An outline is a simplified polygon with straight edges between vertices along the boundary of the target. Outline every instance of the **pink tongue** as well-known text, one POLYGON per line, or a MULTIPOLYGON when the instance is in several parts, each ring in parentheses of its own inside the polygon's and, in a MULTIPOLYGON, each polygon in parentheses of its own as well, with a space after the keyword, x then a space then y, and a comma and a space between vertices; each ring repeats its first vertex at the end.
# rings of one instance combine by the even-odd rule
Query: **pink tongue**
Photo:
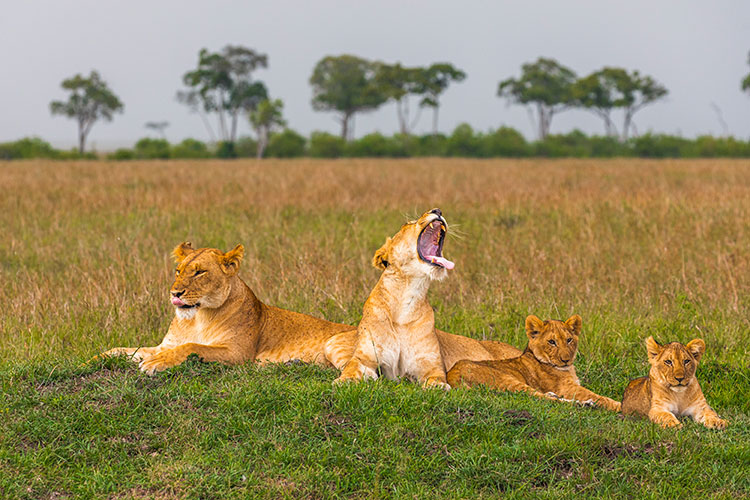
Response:
POLYGON ((452 269, 456 266, 453 262, 443 257, 433 256, 427 256, 427 260, 433 263, 438 264, 447 269, 452 269))
POLYGON ((176 306, 182 306, 186 304, 178 297, 173 296, 171 299, 171 303, 176 306))

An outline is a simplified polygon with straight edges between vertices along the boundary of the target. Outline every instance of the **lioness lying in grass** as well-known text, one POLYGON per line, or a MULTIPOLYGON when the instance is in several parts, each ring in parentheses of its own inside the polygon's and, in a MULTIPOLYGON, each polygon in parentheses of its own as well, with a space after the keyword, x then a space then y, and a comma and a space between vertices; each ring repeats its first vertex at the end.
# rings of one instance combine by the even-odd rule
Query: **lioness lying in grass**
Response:
POLYGON ((604 396, 599 395, 581 386, 573 365, 582 324, 581 316, 575 315, 564 322, 555 320, 542 321, 538 317, 531 315, 526 318, 525 327, 529 341, 525 351, 518 357, 497 361, 459 361, 447 374, 448 383, 453 387, 463 385, 468 387, 481 384, 496 389, 518 392, 526 392, 537 397, 582 402, 590 401, 609 410, 620 411, 620 403, 604 396))
POLYGON ((175 280, 170 291, 170 300, 176 314, 162 343, 154 347, 120 347, 108 350, 100 356, 126 355, 140 364, 141 371, 151 374, 182 363, 191 354, 195 353, 203 360, 234 364, 255 360, 262 362, 281 362, 297 360, 331 366, 324 355, 324 345, 334 334, 353 329, 352 326, 333 323, 303 314, 269 306, 261 302, 238 275, 245 248, 241 245, 226 253, 214 248, 193 249, 190 243, 182 243, 174 249, 173 254, 177 264, 175 280))

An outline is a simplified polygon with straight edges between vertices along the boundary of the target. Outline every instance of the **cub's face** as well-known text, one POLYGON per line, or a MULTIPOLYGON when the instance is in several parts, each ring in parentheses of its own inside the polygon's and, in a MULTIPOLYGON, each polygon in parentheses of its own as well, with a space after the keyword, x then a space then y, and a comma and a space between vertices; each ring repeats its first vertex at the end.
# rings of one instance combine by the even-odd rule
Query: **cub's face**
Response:
POLYGON ((173 251, 173 255, 177 263, 175 280, 170 290, 170 300, 175 309, 176 315, 183 319, 192 319, 199 308, 218 308, 227 300, 231 287, 230 278, 237 273, 244 253, 244 249, 241 244, 225 254, 218 249, 206 248, 194 250, 189 242, 185 242, 176 247, 173 251))
POLYGON ((705 342, 701 339, 694 339, 686 345, 677 342, 673 342, 662 346, 655 341, 652 336, 645 340, 650 364, 651 364, 650 377, 661 385, 666 386, 676 391, 680 390, 686 387, 694 380, 698 362, 705 350, 705 342))
POLYGON ((526 318, 525 326, 528 339, 528 347, 539 361, 561 368, 572 366, 577 352, 577 347, 583 319, 578 315, 573 315, 567 321, 549 320, 543 321, 535 316, 531 315, 526 318))
POLYGON ((376 252, 373 258, 373 265, 381 270, 394 269, 407 276, 427 276, 431 279, 442 279, 447 276, 447 270, 454 268, 454 263, 443 257, 442 252, 444 242, 447 231, 447 224, 439 209, 434 209, 423 214, 418 220, 408 222, 376 252))

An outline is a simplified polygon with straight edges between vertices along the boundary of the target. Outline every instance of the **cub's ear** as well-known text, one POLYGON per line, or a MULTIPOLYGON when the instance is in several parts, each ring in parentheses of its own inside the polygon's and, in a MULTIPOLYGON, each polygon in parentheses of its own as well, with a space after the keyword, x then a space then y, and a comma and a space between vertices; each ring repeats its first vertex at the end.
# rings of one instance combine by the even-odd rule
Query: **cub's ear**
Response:
POLYGON ((565 323, 572 330, 575 335, 580 335, 582 326, 582 319, 579 315, 575 314, 567 319, 565 323))
POLYGON ((691 341, 685 346, 686 348, 695 359, 697 361, 699 361, 705 351, 706 346, 704 341, 699 338, 691 341))
POLYGON ((173 249, 172 255, 175 261, 179 264, 189 255, 194 251, 190 242, 184 242, 173 249))
POLYGON ((225 253, 222 257, 222 268, 226 274, 230 275, 230 276, 235 274, 239 271, 240 264, 244 256, 244 247, 242 244, 238 244, 235 248, 225 253))
POLYGON ((527 335, 530 339, 534 337, 540 333, 544 329, 545 323, 540 319, 534 315, 528 315, 525 321, 525 327, 527 335))
POLYGON ((645 341, 645 346, 646 344, 649 360, 655 359, 662 350, 662 346, 654 340, 653 336, 649 336, 645 341))
POLYGON ((391 239, 389 236, 384 244, 375 253, 373 257, 372 264, 374 267, 384 271, 388 267, 389 263, 389 257, 391 246, 391 239))

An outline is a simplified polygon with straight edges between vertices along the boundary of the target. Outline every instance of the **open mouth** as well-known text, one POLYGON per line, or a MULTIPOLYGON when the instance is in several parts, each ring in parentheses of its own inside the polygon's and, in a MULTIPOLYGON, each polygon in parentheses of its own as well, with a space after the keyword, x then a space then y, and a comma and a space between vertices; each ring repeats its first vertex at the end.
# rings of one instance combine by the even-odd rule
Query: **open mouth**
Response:
POLYGON ((450 269, 454 269, 454 263, 450 261, 442 256, 442 249, 446 233, 446 227, 444 223, 441 219, 435 219, 422 230, 418 238, 417 245, 418 255, 422 260, 435 266, 450 269))

